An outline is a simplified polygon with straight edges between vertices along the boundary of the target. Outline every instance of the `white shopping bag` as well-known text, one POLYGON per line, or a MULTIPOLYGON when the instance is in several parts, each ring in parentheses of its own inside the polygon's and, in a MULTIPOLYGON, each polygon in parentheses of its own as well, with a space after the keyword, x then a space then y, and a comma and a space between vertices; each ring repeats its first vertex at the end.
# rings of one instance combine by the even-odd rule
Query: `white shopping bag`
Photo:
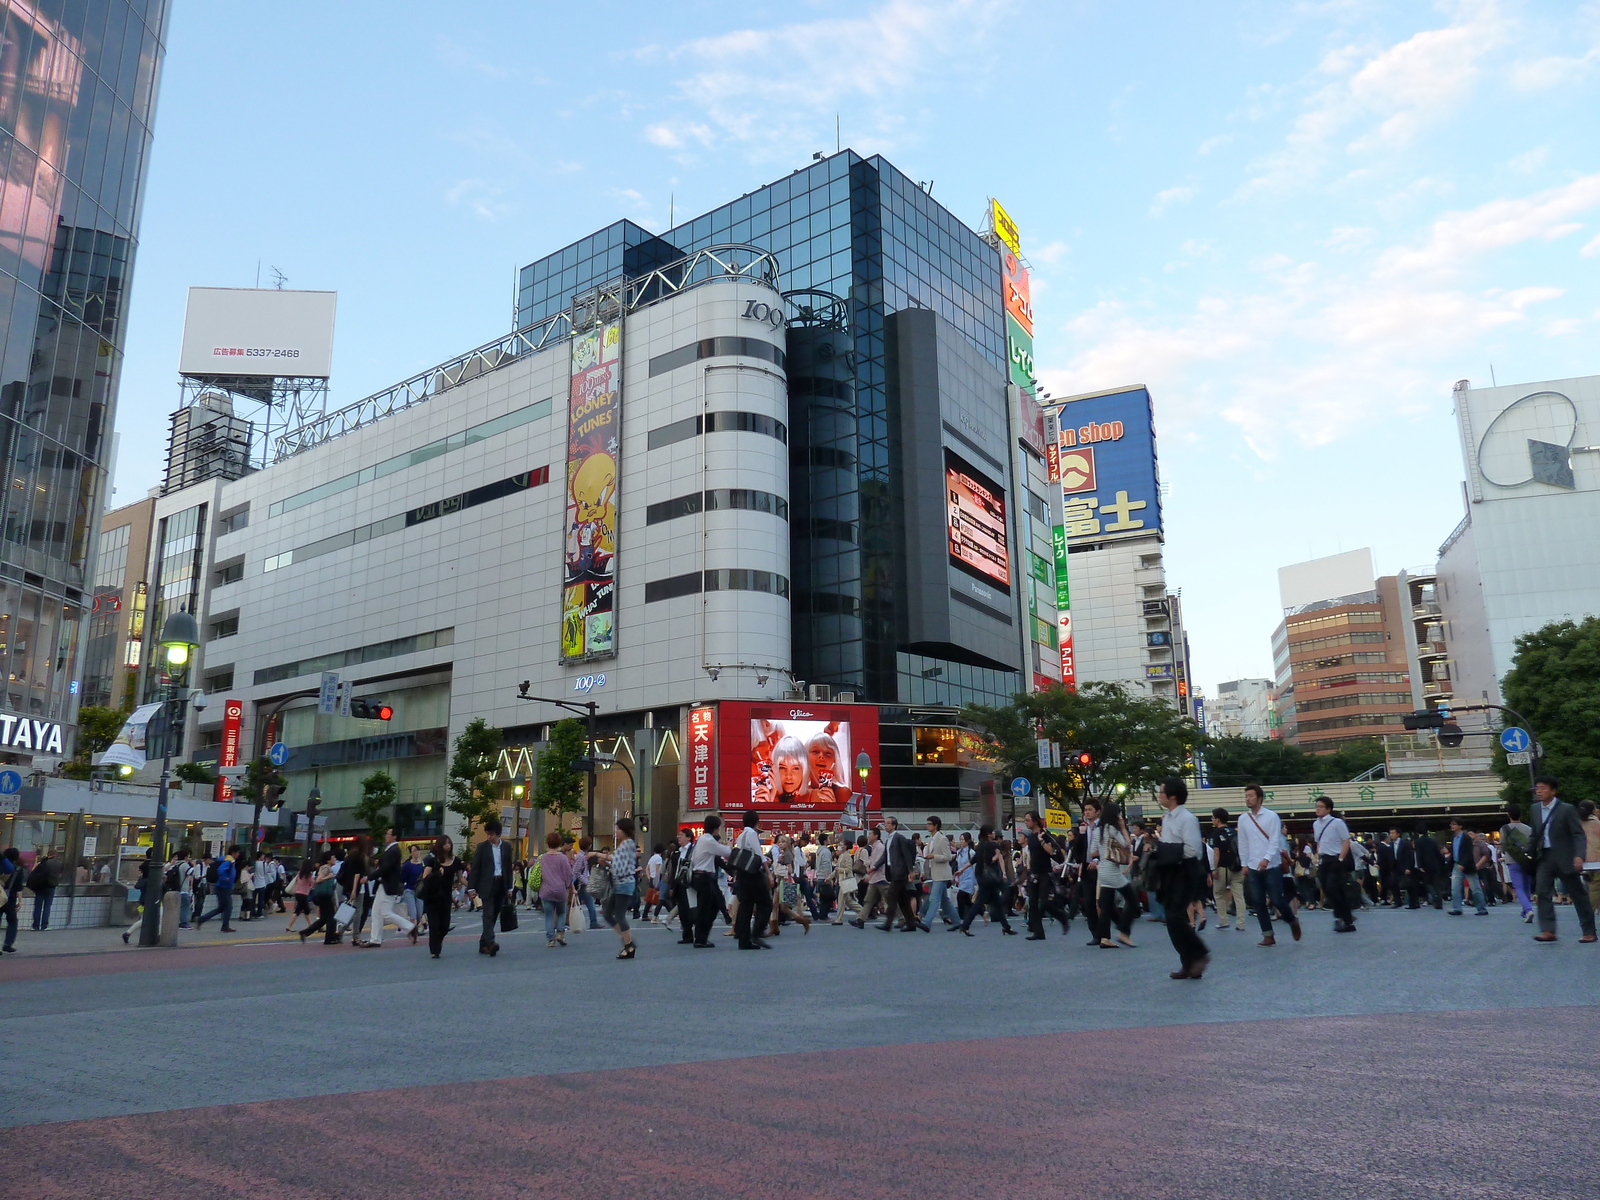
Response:
POLYGON ((570 907, 568 924, 571 931, 576 932, 584 932, 589 928, 586 908, 576 904, 570 907))
POLYGON ((356 915, 356 910, 350 902, 346 901, 339 906, 335 914, 335 924, 343 927, 353 921, 356 915))

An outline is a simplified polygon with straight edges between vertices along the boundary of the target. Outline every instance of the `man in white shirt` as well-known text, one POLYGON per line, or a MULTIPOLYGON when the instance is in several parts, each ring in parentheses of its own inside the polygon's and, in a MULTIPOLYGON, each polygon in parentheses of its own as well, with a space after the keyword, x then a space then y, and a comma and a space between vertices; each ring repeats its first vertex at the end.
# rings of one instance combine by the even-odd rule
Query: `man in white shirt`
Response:
POLYGON ((1161 785, 1160 802, 1167 814, 1162 818, 1157 854, 1160 899, 1164 909, 1169 937, 1180 958, 1180 969, 1170 974, 1170 978, 1200 980, 1209 963, 1209 951, 1190 923, 1189 904, 1203 896, 1206 864, 1204 845, 1198 821, 1186 807, 1187 785, 1181 778, 1169 777, 1161 785), (1173 844, 1182 849, 1176 852, 1162 849, 1173 844), (1176 861, 1164 861, 1170 854, 1176 861))
POLYGON ((1332 906, 1335 915, 1334 928, 1335 933, 1355 932, 1355 924, 1346 888, 1351 862, 1351 835, 1346 823, 1335 814, 1332 799, 1321 795, 1313 802, 1317 816, 1313 823, 1313 836, 1318 865, 1318 881, 1322 891, 1324 902, 1332 906))
POLYGON ((1277 814, 1264 806, 1264 792, 1258 784, 1245 787, 1246 813, 1238 823, 1239 854, 1246 876, 1245 889, 1248 900, 1254 907, 1263 935, 1260 947, 1271 947, 1276 945, 1270 908, 1276 908, 1281 919, 1288 923, 1295 940, 1300 940, 1302 933, 1300 924, 1284 895, 1282 822, 1277 814))
MULTIPOLYGON (((772 899, 766 870, 749 872, 740 871, 734 886, 739 905, 735 918, 735 929, 739 948, 750 950, 772 948, 758 934, 768 928, 772 910, 772 899)), ((735 847, 748 851, 765 860, 759 834, 759 811, 752 809, 744 812, 742 829, 735 842, 735 847)))

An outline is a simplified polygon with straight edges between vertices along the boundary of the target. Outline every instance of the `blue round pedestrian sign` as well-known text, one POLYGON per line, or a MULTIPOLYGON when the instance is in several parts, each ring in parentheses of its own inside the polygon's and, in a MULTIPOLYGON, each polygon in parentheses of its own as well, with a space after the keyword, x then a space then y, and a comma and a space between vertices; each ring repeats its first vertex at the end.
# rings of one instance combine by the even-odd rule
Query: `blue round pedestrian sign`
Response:
POLYGON ((286 763, 289 756, 289 750, 285 743, 280 741, 273 744, 269 751, 269 759, 274 766, 282 766, 286 763))
POLYGON ((1031 791, 1031 783, 1026 777, 1020 777, 1013 780, 1011 786, 1011 791, 1014 796, 1019 797, 1025 797, 1029 795, 1031 791))
POLYGON ((1500 744, 1507 753, 1525 752, 1531 749, 1532 739, 1527 730, 1516 726, 1503 729, 1500 734, 1500 744))
POLYGON ((0 795, 9 795, 19 793, 22 787, 22 776, 19 772, 12 770, 0 771, 0 795))

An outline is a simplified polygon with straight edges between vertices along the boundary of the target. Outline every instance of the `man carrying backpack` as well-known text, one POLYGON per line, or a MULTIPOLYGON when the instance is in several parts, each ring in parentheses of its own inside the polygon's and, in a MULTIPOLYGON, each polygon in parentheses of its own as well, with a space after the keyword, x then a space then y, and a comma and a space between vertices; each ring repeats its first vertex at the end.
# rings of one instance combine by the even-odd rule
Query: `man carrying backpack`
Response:
POLYGON ((198 926, 220 914, 222 918, 222 932, 234 932, 231 923, 232 893, 239 873, 243 853, 237 846, 230 850, 229 855, 221 857, 213 863, 207 877, 216 898, 216 909, 200 916, 194 923, 198 926))
POLYGON ((27 876, 27 886, 34 894, 32 928, 38 932, 47 929, 55 890, 59 882, 59 863, 51 852, 47 851, 36 863, 27 876))
POLYGON ((1219 928, 1226 928, 1228 914, 1227 903, 1231 894, 1235 915, 1235 927, 1239 932, 1245 930, 1246 904, 1244 897, 1244 874, 1239 854, 1236 831, 1228 825, 1229 815, 1226 809, 1219 807, 1212 812, 1212 828, 1206 839, 1212 860, 1211 881, 1219 928))

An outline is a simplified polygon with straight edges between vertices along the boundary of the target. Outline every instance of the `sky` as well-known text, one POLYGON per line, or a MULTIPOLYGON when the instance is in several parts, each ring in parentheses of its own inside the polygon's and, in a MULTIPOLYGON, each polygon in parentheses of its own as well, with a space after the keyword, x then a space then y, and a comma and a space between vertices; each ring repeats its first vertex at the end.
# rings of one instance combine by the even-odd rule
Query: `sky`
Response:
POLYGON ((138 500, 161 476, 187 287, 269 285, 275 268, 291 287, 339 292, 330 407, 343 406, 510 329, 515 268, 623 216, 658 230, 785 174, 836 143, 887 157, 975 228, 993 195, 1014 215, 1033 275, 1037 373, 1056 396, 1143 382, 1154 396, 1165 505, 1168 585, 1182 590, 1197 682, 1270 675, 1279 565, 1371 545, 1380 575, 1430 563, 1464 511, 1451 389, 1600 373, 1600 3, 1365 0, 1212 3, 937 0, 420 5, 358 2, 225 5, 176 0, 155 127, 120 398, 116 505, 138 500))

